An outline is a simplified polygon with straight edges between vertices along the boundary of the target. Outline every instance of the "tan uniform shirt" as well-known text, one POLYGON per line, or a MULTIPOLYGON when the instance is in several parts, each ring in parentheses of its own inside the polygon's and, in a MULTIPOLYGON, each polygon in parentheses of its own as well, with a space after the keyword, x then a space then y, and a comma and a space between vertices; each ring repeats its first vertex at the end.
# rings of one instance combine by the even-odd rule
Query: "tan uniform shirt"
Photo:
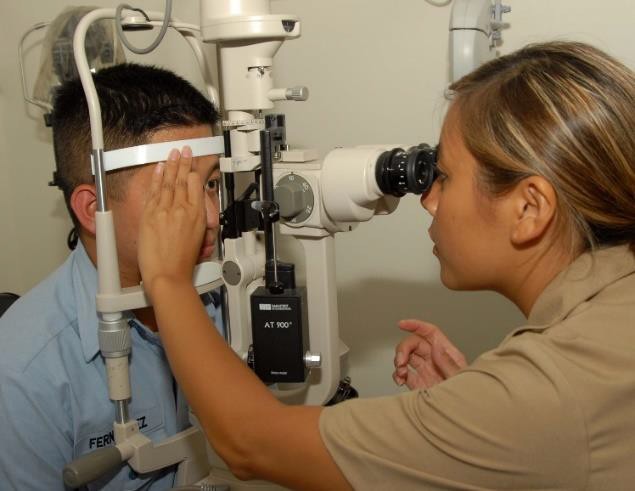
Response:
POLYGON ((527 325, 511 333, 498 348, 485 354, 455 376, 428 390, 418 390, 391 397, 350 401, 324 410, 319 424, 322 438, 335 461, 356 490, 471 490, 494 489, 523 490, 635 490, 635 258, 627 247, 614 247, 583 255, 553 281, 540 296, 530 314, 527 325))

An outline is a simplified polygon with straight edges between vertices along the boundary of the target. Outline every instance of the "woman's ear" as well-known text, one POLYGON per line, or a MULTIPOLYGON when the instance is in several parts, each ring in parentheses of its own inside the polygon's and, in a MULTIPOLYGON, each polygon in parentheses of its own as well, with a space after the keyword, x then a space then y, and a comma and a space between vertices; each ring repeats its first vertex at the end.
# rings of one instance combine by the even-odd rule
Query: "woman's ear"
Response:
POLYGON ((81 226, 85 231, 94 236, 96 232, 95 219, 95 214, 97 207, 96 191, 94 185, 86 184, 81 184, 74 189, 71 196, 70 203, 71 207, 81 226))
POLYGON ((522 180, 515 188, 510 196, 512 205, 513 220, 510 237, 512 244, 522 247, 538 240, 545 236, 554 220, 557 204, 556 194, 552 185, 544 178, 540 176, 532 176, 522 180))

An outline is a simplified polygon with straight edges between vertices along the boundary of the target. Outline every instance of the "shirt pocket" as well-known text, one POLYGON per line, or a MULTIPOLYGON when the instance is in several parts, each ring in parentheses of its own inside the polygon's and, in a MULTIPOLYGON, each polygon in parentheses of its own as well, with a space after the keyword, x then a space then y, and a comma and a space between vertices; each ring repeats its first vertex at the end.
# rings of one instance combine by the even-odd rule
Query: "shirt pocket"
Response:
MULTIPOLYGON (((123 464, 100 477, 86 487, 90 490, 133 490, 142 488, 148 483, 156 480, 159 475, 164 476, 165 472, 159 471, 155 473, 139 475, 127 464, 123 464)), ((137 409, 132 411, 131 416, 137 420, 141 433, 156 442, 165 438, 163 414, 162 407, 158 405, 147 409, 137 409)), ((96 450, 114 445, 114 438, 112 426, 87 432, 78 438, 74 451, 76 457, 96 450)))

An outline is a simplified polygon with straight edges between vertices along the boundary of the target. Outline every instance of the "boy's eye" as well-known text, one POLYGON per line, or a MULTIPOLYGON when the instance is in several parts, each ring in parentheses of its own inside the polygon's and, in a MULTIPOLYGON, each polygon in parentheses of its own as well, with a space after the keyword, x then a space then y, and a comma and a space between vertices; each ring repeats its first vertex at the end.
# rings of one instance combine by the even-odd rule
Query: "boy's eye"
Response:
POLYGON ((217 193, 219 189, 219 178, 216 178, 208 180, 205 186, 206 191, 211 192, 217 193))

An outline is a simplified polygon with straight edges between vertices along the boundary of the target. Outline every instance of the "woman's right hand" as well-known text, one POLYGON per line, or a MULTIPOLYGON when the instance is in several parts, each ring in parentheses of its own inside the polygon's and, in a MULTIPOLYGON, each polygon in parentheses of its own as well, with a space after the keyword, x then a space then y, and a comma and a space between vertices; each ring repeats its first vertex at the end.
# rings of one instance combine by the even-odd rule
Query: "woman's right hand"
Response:
POLYGON ((399 321, 399 329, 412 333, 397 345, 395 352, 393 379, 397 385, 405 385, 411 389, 429 388, 452 376, 467 365, 464 355, 457 349, 437 326, 420 320, 411 319, 399 321))
POLYGON ((192 273, 195 266, 205 230, 205 211, 202 184, 199 175, 192 171, 192 153, 190 147, 184 147, 183 152, 172 150, 166 164, 157 164, 154 172, 140 225, 138 248, 138 259, 145 290, 153 299, 155 286, 162 280, 173 284, 192 285, 192 273))

